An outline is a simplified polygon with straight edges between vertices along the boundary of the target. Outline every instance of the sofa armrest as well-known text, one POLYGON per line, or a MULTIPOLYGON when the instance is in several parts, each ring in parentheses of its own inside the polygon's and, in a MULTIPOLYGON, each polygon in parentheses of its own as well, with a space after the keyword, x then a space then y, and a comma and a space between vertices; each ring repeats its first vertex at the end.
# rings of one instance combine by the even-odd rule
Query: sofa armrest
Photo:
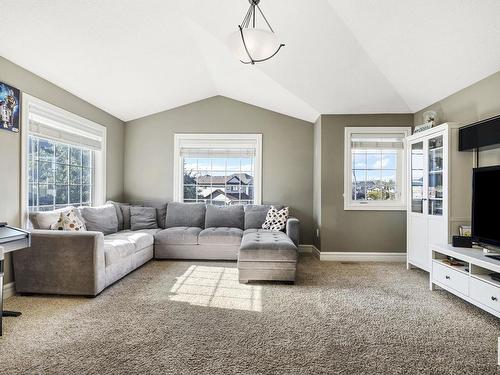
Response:
POLYGON ((300 222, 297 218, 293 217, 289 217, 286 224, 286 233, 288 236, 294 243, 297 247, 299 246, 300 230, 299 225, 300 227, 300 222))
POLYGON ((32 230, 31 247, 13 252, 13 261, 16 291, 22 293, 63 294, 95 296, 105 288, 105 271, 104 238, 102 233, 89 231, 77 232, 45 230, 32 230))

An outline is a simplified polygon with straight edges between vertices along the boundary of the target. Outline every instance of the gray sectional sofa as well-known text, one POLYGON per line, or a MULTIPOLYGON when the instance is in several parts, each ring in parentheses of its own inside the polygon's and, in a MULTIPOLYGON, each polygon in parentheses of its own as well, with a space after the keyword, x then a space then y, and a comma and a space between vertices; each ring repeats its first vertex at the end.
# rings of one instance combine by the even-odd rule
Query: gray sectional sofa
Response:
POLYGON ((17 293, 63 294, 95 296, 107 287, 152 259, 237 260, 240 282, 264 280, 294 281, 298 256, 299 222, 296 218, 289 218, 284 232, 277 232, 261 229, 270 205, 223 206, 181 203, 132 205, 124 203, 109 202, 106 206, 94 208, 79 208, 78 212, 87 227, 87 231, 75 232, 51 230, 50 226, 59 218, 61 210, 29 214, 32 225, 32 247, 14 253, 13 259, 17 293))

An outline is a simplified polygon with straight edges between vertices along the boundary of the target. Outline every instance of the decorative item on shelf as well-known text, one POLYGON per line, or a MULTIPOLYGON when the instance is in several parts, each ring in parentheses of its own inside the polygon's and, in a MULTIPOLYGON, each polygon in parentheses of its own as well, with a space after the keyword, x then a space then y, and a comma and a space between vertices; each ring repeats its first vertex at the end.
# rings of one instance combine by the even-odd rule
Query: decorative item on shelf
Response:
POLYGON ((4 83, 0 82, 0 129, 8 130, 14 132, 18 133, 20 128, 20 90, 4 83))
POLYGON ((431 126, 437 126, 438 116, 437 117, 437 112, 433 111, 427 111, 423 113, 423 118, 424 124, 431 124, 431 126))
POLYGON ((449 257, 445 259, 444 258, 442 262, 451 266, 460 267, 464 267, 466 264, 462 261, 453 258, 453 257, 449 257))
POLYGON ((429 186, 429 195, 428 195, 430 199, 432 199, 436 198, 436 188, 434 187, 429 186))
POLYGON ((244 64, 253 64, 263 62, 270 59, 276 55, 284 45, 279 42, 278 39, 264 14, 259 6, 260 0, 249 0, 250 7, 237 31, 229 36, 228 45, 235 56, 244 64), (262 18, 264 28, 257 28, 257 10, 262 18))
POLYGON ((472 236, 471 231, 471 226, 466 225, 463 225, 459 226, 459 232, 460 236, 469 237, 471 237, 472 236))
POLYGON ((416 125, 414 128, 414 133, 418 133, 432 128, 432 123, 424 123, 426 124, 416 125))
POLYGON ((414 133, 418 133, 433 128, 431 127, 437 126, 438 118, 437 113, 434 111, 425 111, 423 115, 423 119, 424 123, 420 125, 416 125, 414 129, 414 133))

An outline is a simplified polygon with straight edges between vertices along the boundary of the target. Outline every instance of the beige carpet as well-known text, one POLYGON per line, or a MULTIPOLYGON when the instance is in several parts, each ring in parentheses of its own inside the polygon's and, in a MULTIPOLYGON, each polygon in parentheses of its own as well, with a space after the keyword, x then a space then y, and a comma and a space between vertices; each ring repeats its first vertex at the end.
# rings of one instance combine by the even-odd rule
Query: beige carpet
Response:
POLYGON ((5 308, 23 311, 22 318, 5 318, 4 338, 0 342, 0 374, 32 373, 114 373, 197 374, 388 374, 392 373, 487 374, 497 372, 497 338, 500 334, 500 324, 498 319, 443 291, 428 291, 428 275, 418 270, 407 271, 402 264, 374 263, 355 264, 320 262, 309 256, 301 256, 297 285, 271 284, 238 285, 235 263, 152 261, 91 300, 84 298, 30 296, 11 297, 5 308))

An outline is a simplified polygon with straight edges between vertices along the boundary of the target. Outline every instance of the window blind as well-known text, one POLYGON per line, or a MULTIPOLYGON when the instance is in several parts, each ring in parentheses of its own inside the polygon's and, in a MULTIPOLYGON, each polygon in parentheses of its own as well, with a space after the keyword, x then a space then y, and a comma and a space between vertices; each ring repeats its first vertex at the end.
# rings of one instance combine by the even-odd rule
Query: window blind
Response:
POLYGON ((180 153, 182 157, 201 158, 244 158, 255 157, 256 153, 255 149, 233 149, 199 148, 181 148, 180 153))
POLYGON ((99 151, 103 150, 103 132, 100 130, 58 115, 54 113, 47 112, 40 108, 31 106, 29 114, 29 131, 31 135, 49 139, 77 146, 89 148, 93 150, 99 151))
POLYGON ((404 142, 405 134, 401 133, 381 133, 377 134, 371 133, 353 133, 351 136, 351 149, 387 149, 400 150, 404 149, 404 142))
POLYGON ((256 156, 256 142, 249 140, 214 139, 209 141, 205 140, 197 140, 189 139, 191 140, 182 141, 180 145, 180 156, 184 157, 201 158, 226 158, 230 157, 235 158, 247 158, 256 156))

